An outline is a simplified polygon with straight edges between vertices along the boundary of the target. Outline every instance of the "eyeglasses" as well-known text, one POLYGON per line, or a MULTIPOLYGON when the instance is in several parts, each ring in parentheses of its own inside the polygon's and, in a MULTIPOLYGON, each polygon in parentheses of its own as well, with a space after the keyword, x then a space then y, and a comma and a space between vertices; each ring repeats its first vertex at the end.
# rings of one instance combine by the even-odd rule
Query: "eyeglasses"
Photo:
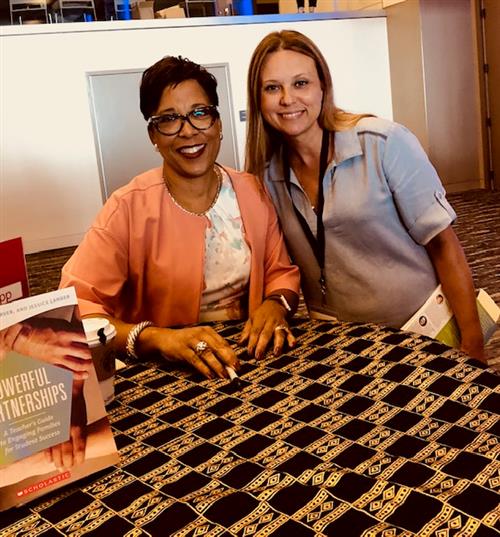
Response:
POLYGON ((215 106, 209 105, 210 106, 199 107, 194 109, 185 115, 174 113, 168 113, 156 116, 151 116, 148 122, 148 126, 153 126, 160 133, 167 136, 172 136, 178 134, 181 130, 186 120, 193 127, 198 130, 206 130, 213 126, 215 122, 219 117, 219 112, 215 106))

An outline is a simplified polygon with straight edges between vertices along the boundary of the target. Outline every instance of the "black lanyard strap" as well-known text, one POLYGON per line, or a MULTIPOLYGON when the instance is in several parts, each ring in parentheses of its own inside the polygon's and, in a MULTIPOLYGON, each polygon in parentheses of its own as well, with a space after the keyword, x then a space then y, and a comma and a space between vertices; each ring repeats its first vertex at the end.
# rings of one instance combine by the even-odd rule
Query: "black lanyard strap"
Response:
POLYGON ((324 273, 325 257, 325 232, 323 220, 324 197, 323 184, 323 179, 328 163, 328 155, 330 135, 329 130, 323 129, 318 180, 318 200, 316 209, 317 227, 316 237, 315 238, 306 220, 294 204, 291 194, 290 175, 290 168, 286 151, 284 152, 283 163, 283 168, 285 181, 290 197, 291 202, 298 220, 317 260, 320 270, 320 277, 319 282, 321 290, 323 303, 325 303, 326 297, 326 282, 324 273))

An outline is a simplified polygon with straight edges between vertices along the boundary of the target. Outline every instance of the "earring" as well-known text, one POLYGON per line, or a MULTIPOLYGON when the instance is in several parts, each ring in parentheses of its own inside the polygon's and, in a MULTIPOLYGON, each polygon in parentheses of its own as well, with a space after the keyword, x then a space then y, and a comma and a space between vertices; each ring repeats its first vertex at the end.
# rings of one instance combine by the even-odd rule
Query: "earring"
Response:
POLYGON ((152 145, 154 145, 154 150, 157 152, 159 152, 159 148, 157 144, 156 143, 152 145))
POLYGON ((221 131, 219 135, 220 141, 224 140, 223 139, 223 132, 221 131))

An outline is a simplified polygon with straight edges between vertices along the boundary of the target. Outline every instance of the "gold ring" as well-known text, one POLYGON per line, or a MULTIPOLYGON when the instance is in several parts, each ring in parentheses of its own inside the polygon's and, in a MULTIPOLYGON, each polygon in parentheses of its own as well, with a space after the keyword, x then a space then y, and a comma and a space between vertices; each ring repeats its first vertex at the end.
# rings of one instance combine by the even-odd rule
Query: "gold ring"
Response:
POLYGON ((201 340, 196 344, 194 348, 194 352, 199 356, 203 354, 207 349, 208 347, 208 343, 207 345, 206 341, 201 340))
POLYGON ((277 325, 274 329, 274 331, 282 330, 286 332, 288 332, 290 331, 288 326, 284 324, 279 324, 281 325, 277 325))

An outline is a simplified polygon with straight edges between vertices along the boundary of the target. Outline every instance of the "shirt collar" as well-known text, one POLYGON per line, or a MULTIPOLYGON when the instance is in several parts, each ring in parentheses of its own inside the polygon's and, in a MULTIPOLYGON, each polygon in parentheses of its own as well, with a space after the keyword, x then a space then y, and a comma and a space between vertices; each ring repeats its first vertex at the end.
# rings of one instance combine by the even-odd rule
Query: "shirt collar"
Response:
MULTIPOLYGON (((364 154, 359 140, 357 128, 351 128, 347 130, 335 132, 335 152, 333 164, 336 166, 350 159, 364 154)), ((283 144, 279 149, 272 157, 268 167, 268 176, 271 181, 284 181, 283 164, 283 144)))
POLYGON ((336 166, 347 160, 363 154, 363 151, 359 140, 358 129, 356 127, 343 131, 335 131, 335 154, 334 159, 336 166))

